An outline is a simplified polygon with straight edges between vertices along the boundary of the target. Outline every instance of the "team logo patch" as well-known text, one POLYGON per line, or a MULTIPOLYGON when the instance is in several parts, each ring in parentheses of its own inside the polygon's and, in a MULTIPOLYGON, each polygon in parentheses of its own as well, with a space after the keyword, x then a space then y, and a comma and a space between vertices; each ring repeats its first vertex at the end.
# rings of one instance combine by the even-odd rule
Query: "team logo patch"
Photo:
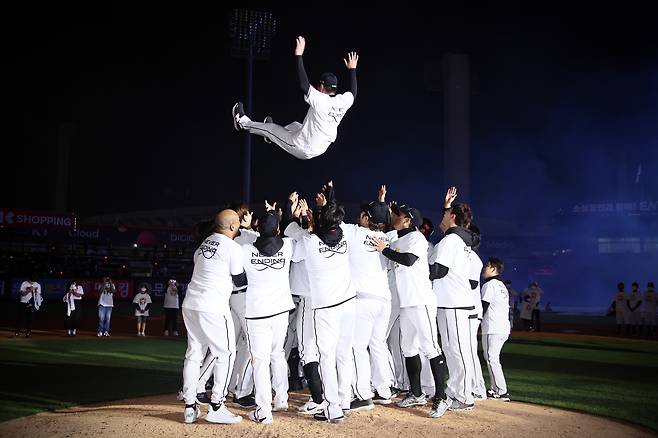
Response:
POLYGON ((268 269, 272 269, 279 270, 284 268, 286 264, 286 260, 283 256, 283 252, 279 252, 274 255, 269 257, 259 253, 252 253, 252 258, 250 262, 255 270, 260 272, 268 269))
POLYGON ((347 242, 344 238, 337 246, 331 247, 327 245, 320 241, 318 250, 320 254, 322 254, 326 258, 330 258, 338 254, 345 254, 347 250, 347 242))
POLYGON ((217 248, 211 247, 204 244, 202 244, 199 249, 201 253, 202 256, 207 259, 211 259, 216 253, 217 252, 217 248))

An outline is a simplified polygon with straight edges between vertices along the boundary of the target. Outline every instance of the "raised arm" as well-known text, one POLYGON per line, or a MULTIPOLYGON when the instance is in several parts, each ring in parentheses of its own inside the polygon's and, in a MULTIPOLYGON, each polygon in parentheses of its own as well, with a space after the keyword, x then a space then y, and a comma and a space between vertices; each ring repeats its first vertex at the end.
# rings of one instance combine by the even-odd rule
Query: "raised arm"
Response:
POLYGON ((348 52, 347 57, 344 62, 349 71, 350 75, 350 91, 356 99, 357 91, 357 85, 356 70, 359 57, 356 52, 348 52))
POLYGON ((299 35, 296 39, 296 45, 294 53, 296 61, 297 71, 299 82, 300 87, 305 96, 309 91, 310 85, 307 74, 304 67, 303 58, 303 54, 305 47, 305 38, 299 35))

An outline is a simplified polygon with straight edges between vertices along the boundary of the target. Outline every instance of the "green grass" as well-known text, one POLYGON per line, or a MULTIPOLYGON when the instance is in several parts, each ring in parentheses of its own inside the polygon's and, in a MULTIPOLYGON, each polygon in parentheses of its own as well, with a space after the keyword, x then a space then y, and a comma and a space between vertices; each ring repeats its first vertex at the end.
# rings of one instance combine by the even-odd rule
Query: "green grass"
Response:
MULTIPOLYGON (((185 342, 173 339, 144 338, 140 339, 80 339, 40 340, 10 339, 0 340, 0 373, 4 376, 0 394, 0 421, 73 405, 164 393, 175 394, 180 385, 185 342)), ((570 340, 515 336, 504 346, 502 360, 510 393, 515 400, 558 407, 626 420, 658 431, 658 421, 655 414, 658 410, 658 343, 649 341, 594 339, 570 340)))
POLYGON ((4 376, 0 392, 0 422, 42 411, 62 408, 80 404, 166 393, 175 394, 181 385, 183 359, 186 343, 172 339, 103 339, 30 340, 12 339, 0 341, 0 375, 4 376))
POLYGON ((645 426, 658 432, 658 418, 655 414, 658 410, 658 343, 648 341, 594 339, 573 340, 555 339, 545 339, 515 336, 505 345, 501 358, 511 396, 515 400, 552 406, 621 419, 645 426))

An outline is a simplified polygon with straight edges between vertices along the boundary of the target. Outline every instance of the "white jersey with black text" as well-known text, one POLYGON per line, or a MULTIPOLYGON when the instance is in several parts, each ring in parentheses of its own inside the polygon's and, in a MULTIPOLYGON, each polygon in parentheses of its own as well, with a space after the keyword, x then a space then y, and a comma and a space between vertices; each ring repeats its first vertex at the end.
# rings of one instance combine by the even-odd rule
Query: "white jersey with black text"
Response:
POLYGON ((190 281, 182 307, 200 312, 215 313, 229 312, 229 300, 233 287, 232 275, 238 275, 244 272, 243 261, 243 253, 241 247, 231 239, 223 234, 214 233, 203 241, 194 254, 194 268, 191 281, 190 281))
POLYGON ((509 335, 511 330, 509 319, 509 300, 508 291, 503 282, 496 278, 492 278, 485 281, 481 289, 482 301, 488 302, 489 306, 487 311, 484 315, 482 323, 482 334, 489 334, 509 335))
POLYGON ((445 235, 435 247, 429 261, 430 266, 437 263, 448 268, 448 273, 444 277, 433 280, 433 289, 437 299, 437 307, 452 309, 473 309, 473 298, 469 281, 472 275, 474 251, 456 233, 445 235))
POLYGON ((317 309, 334 306, 355 297, 356 295, 351 279, 351 272, 349 258, 349 248, 351 244, 348 239, 347 233, 343 233, 342 239, 334 246, 327 246, 317 235, 311 235, 297 224, 293 222, 285 229, 285 235, 293 237, 299 243, 303 245, 303 254, 306 268, 310 282, 312 308, 317 309))
POLYGON ((294 306, 290 289, 289 274, 291 261, 293 253, 293 241, 288 238, 283 238, 283 246, 274 254, 270 256, 263 254, 252 244, 242 245, 244 256, 244 264, 248 285, 247 289, 245 318, 249 319, 269 317, 292 310, 294 306))
POLYGON ((293 137, 294 141, 297 145, 308 149, 310 153, 315 156, 324 153, 332 142, 336 140, 338 126, 347 111, 354 104, 354 97, 352 93, 348 92, 332 96, 320 92, 310 85, 308 93, 303 97, 310 107, 303 122, 299 134, 293 137))
POLYGON ((427 253, 428 243, 423 234, 418 231, 412 231, 402 237, 399 237, 390 243, 390 248, 397 252, 404 253, 413 253, 418 259, 410 266, 405 266, 395 262, 391 262, 395 273, 396 282, 400 303, 400 308, 429 305, 430 306, 436 306, 436 301, 432 291, 432 287, 429 277, 429 268, 427 258, 427 253))
POLYGON ((350 256, 352 279, 354 288, 358 294, 364 294, 391 301, 391 293, 389 289, 387 273, 388 259, 378 252, 371 240, 372 237, 376 237, 388 243, 387 235, 380 231, 374 231, 358 225, 352 224, 342 224, 341 227, 346 234, 349 234, 348 240, 353 243, 350 249, 350 256))

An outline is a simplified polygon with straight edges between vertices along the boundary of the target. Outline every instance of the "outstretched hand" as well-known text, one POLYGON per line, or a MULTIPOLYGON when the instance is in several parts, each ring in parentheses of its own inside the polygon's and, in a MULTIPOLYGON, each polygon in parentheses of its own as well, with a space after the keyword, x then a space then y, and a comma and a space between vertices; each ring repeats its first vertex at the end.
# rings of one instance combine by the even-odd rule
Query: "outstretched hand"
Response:
POLYGON ((253 213, 252 211, 247 211, 244 215, 242 220, 241 221, 240 226, 244 227, 245 228, 251 228, 253 213))
POLYGON ((321 208, 325 206, 327 202, 325 195, 322 193, 317 193, 316 196, 316 206, 317 204, 318 208, 321 208))
POLYGON ((386 185, 381 185, 378 192, 378 201, 381 202, 385 202, 385 197, 387 192, 386 187, 386 185))
POLYGON ((303 55, 305 48, 305 38, 302 36, 298 36, 296 39, 296 45, 294 53, 297 57, 303 55))
POLYGON ((444 201, 444 208, 451 208, 452 204, 456 198, 457 194, 457 188, 453 186, 448 189, 445 196, 444 201))
POLYGON ((344 61, 345 64, 348 69, 356 69, 359 57, 357 53, 353 51, 354 52, 348 52, 347 57, 344 61))
POLYGON ((268 212, 276 210, 276 204, 278 203, 274 202, 274 203, 270 205, 266 199, 265 202, 265 206, 266 212, 268 212))

